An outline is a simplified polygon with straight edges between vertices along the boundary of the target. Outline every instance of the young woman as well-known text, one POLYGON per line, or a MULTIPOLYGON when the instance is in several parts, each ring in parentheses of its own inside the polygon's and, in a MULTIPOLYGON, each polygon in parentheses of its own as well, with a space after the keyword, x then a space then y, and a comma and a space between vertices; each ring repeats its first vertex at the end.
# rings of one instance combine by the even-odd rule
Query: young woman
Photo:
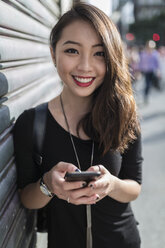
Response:
POLYGON ((107 16, 96 7, 81 3, 74 6, 71 10, 64 14, 52 30, 50 37, 51 54, 58 73, 63 83, 63 89, 60 95, 48 103, 46 129, 43 150, 43 168, 44 172, 41 179, 40 171, 34 163, 32 155, 32 135, 34 115, 34 109, 27 110, 17 120, 14 131, 15 148, 18 171, 18 185, 22 202, 25 207, 31 209, 38 209, 48 205, 48 248, 60 247, 85 248, 88 242, 88 247, 99 248, 140 248, 140 238, 137 228, 137 224, 130 206, 130 202, 138 197, 141 189, 141 163, 142 165, 140 130, 136 110, 136 105, 133 97, 130 78, 120 36, 115 26, 107 16), (69 182, 64 179, 66 172, 75 172, 78 168, 82 171, 101 171, 101 176, 95 180, 91 180, 88 184, 84 181, 69 182), (90 224, 91 228, 92 238, 90 236, 90 224), (88 231, 86 236, 87 226, 88 231))

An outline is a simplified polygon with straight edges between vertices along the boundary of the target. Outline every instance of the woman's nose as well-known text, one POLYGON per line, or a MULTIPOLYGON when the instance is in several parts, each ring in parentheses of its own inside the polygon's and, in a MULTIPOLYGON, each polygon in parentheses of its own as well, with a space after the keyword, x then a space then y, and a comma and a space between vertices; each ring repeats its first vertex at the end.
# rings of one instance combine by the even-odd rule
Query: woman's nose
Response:
POLYGON ((90 56, 85 55, 87 56, 82 56, 79 61, 78 66, 77 64, 77 69, 81 71, 86 71, 84 72, 88 71, 91 71, 92 69, 92 60, 88 57, 90 56))

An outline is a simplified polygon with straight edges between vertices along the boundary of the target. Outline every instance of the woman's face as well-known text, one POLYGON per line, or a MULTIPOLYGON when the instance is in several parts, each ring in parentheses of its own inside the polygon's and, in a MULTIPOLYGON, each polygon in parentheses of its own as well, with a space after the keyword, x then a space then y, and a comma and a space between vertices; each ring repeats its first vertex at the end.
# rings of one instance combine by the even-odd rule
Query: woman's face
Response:
POLYGON ((58 73, 62 80, 64 84, 64 91, 68 94, 72 94, 83 97, 90 96, 103 82, 106 71, 106 67, 104 54, 104 50, 102 42, 100 38, 92 26, 88 22, 81 20, 77 20, 65 27, 62 32, 60 40, 57 42, 55 52, 55 61, 58 73))

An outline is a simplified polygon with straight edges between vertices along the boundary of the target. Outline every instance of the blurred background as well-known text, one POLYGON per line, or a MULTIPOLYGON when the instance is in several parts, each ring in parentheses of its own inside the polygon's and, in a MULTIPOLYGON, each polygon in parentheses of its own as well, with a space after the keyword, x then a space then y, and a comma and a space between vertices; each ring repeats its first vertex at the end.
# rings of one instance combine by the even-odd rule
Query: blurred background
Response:
MULTIPOLYGON (((61 89, 58 76, 50 58, 49 47, 49 35, 51 29, 63 13, 69 9, 73 3, 81 1, 71 0, 0 0, 0 187, 1 191, 0 198, 0 248, 30 248, 35 247, 36 239, 33 231, 35 227, 35 212, 27 210, 23 208, 19 200, 16 182, 16 173, 12 135, 12 131, 13 123, 22 112, 26 109, 37 105, 42 102, 47 101, 59 93, 61 89)), ((165 237, 164 233, 165 219, 165 199, 164 195, 165 189, 165 72, 165 0, 85 0, 82 2, 87 2, 92 4, 103 10, 114 22, 118 28, 123 41, 132 79, 132 86, 138 109, 141 123, 143 144, 143 155, 144 159, 142 192, 138 199, 132 203, 136 219, 139 223, 139 228, 142 241, 142 248, 165 248, 165 237)), ((42 248, 46 247, 46 234, 37 234, 37 247, 42 248)))

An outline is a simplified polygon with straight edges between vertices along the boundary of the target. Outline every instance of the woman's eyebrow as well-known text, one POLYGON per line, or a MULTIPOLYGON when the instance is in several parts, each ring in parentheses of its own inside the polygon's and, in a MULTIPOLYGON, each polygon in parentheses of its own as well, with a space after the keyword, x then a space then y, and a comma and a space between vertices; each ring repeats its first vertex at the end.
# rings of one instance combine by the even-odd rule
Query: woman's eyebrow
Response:
POLYGON ((103 47, 103 44, 101 43, 97 44, 96 44, 91 47, 101 47, 99 46, 103 47))
MULTIPOLYGON (((65 42, 64 41, 63 45, 70 44, 74 44, 80 46, 82 46, 81 43, 75 41, 69 40, 65 42)), ((99 47, 99 46, 103 47, 103 44, 101 43, 97 43, 99 44, 92 45, 92 47, 99 47)))
POLYGON ((64 41, 63 45, 70 44, 75 44, 80 46, 82 45, 78 42, 69 40, 65 42, 64 41))

